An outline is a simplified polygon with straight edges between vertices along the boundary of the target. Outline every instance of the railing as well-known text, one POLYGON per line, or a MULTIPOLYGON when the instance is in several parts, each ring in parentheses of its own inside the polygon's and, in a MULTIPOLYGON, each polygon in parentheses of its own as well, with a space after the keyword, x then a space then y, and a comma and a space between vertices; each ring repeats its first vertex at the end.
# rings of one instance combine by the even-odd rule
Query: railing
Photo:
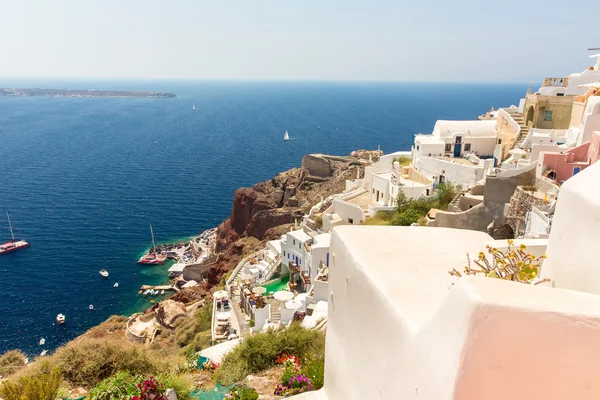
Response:
POLYGON ((226 282, 226 289, 231 299, 232 294, 231 291, 231 284, 235 279, 237 275, 241 269, 246 263, 250 258, 254 257, 258 253, 254 253, 249 255, 242 259, 234 269, 231 274, 229 278, 226 282))
POLYGON ((258 280, 258 284, 261 284, 267 281, 275 270, 281 263, 281 258, 277 258, 273 260, 269 264, 265 270, 262 277, 258 280))
POLYGON ((548 77, 544 79, 542 87, 567 87, 568 85, 568 77, 564 77, 560 78, 556 77, 548 77))

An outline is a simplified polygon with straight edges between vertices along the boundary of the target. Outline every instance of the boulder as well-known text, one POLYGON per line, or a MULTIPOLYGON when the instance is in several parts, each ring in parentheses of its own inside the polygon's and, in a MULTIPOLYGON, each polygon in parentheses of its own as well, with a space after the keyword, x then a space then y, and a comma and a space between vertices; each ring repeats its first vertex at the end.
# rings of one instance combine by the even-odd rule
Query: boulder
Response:
POLYGON ((157 321, 163 326, 170 329, 173 329, 174 325, 173 325, 176 320, 181 317, 186 316, 187 312, 185 305, 183 303, 168 299, 159 303, 155 311, 157 321))

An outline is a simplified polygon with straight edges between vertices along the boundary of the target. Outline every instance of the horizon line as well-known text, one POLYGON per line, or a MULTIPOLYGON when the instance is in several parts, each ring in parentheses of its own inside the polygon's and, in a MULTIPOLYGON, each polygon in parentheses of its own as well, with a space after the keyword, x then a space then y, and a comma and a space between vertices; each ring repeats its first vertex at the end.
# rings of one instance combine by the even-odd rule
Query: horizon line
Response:
POLYGON ((75 77, 53 76, 26 76, 22 77, 12 76, 0 76, 0 81, 5 80, 43 80, 47 79, 54 80, 106 81, 176 81, 216 82, 293 82, 300 83, 304 82, 327 83, 389 83, 432 84, 529 84, 537 81, 532 79, 524 80, 507 81, 497 80, 476 80, 468 81, 464 80, 444 81, 410 80, 386 80, 364 79, 333 79, 299 78, 217 78, 171 77, 75 77))

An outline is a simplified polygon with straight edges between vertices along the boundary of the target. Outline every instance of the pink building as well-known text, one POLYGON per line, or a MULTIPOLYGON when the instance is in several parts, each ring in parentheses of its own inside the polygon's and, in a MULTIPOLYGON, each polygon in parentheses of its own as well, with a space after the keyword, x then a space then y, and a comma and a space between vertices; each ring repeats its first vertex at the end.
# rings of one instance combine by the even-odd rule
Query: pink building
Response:
POLYGON ((600 132, 594 132, 592 136, 592 140, 574 148, 565 151, 560 153, 554 152, 544 153, 542 160, 538 165, 541 169, 541 173, 545 176, 556 181, 561 184, 574 175, 580 172, 600 158, 600 132))

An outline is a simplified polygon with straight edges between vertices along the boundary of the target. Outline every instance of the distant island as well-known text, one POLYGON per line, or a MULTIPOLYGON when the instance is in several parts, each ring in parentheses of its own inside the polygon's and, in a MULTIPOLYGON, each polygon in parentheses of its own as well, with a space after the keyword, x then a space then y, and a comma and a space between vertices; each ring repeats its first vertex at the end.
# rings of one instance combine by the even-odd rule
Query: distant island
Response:
POLYGON ((28 88, 0 88, 0 97, 22 97, 39 96, 62 97, 127 97, 150 98, 169 98, 176 97, 176 94, 167 92, 159 92, 153 91, 149 92, 141 91, 123 91, 90 89, 86 90, 58 89, 28 88))

